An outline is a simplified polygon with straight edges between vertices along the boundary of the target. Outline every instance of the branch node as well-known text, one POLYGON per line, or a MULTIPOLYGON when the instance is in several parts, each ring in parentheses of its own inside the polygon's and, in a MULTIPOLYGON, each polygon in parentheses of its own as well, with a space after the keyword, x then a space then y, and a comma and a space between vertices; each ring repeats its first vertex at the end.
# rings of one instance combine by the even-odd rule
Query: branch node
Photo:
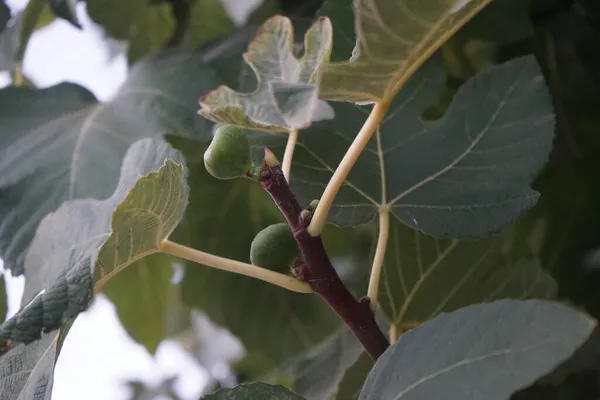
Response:
POLYGON ((364 300, 357 301, 344 284, 333 266, 324 246, 320 235, 312 236, 308 231, 314 213, 310 210, 312 203, 306 210, 301 207, 283 174, 282 169, 278 166, 271 167, 267 162, 267 149, 265 149, 265 164, 262 169, 270 171, 261 173, 261 185, 270 195, 286 219, 292 231, 303 256, 303 261, 298 260, 292 264, 292 273, 296 279, 309 284, 312 291, 320 295, 347 325, 361 343, 368 354, 375 360, 389 347, 389 342, 376 323, 373 312, 364 300))

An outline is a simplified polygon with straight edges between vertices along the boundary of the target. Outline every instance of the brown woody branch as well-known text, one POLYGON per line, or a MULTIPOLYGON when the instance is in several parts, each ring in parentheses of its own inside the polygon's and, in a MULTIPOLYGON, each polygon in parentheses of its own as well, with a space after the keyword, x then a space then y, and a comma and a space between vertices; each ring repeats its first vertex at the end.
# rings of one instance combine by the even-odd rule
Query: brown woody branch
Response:
POLYGON ((376 323, 374 314, 369 305, 369 300, 366 296, 357 301, 341 280, 333 266, 327 254, 322 241, 321 236, 313 237, 306 231, 312 216, 312 209, 303 209, 297 200, 284 176, 282 169, 272 152, 265 147, 265 160, 258 178, 263 188, 268 192, 283 214, 289 224, 303 256, 304 260, 297 263, 293 269, 294 275, 299 279, 309 283, 313 291, 321 296, 329 305, 343 320, 361 343, 368 354, 375 360, 389 347, 389 342, 376 323))

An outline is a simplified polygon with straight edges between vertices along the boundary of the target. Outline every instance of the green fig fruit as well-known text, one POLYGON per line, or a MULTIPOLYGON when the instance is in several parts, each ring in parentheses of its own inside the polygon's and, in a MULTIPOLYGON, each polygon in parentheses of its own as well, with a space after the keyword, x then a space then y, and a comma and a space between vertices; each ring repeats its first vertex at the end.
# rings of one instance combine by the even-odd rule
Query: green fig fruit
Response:
POLYGON ((287 223, 279 223, 268 226, 257 234, 251 244, 250 259, 252 264, 283 272, 288 270, 295 259, 300 256, 300 250, 287 223))
POLYGON ((218 179, 232 179, 245 176, 252 166, 250 144, 244 129, 231 125, 222 125, 217 129, 209 146, 204 153, 204 163, 207 170, 212 176, 218 179))

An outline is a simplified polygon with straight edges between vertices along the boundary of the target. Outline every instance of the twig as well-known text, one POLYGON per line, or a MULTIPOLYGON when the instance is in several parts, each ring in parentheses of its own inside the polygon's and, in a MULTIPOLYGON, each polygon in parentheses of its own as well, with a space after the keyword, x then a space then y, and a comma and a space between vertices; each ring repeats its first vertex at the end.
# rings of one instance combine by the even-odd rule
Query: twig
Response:
POLYGON ((282 170, 277 160, 271 151, 265 148, 265 155, 264 164, 259 177, 262 187, 268 192, 283 214, 289 224, 303 256, 304 261, 295 264, 293 272, 298 279, 308 282, 315 293, 319 294, 344 321, 353 332, 368 353, 373 359, 377 359, 389 346, 389 342, 376 323, 374 314, 369 305, 369 299, 365 297, 357 301, 352 295, 342 281, 333 266, 327 254, 320 236, 313 236, 309 234, 307 229, 312 215, 311 211, 302 209, 286 180, 282 170))
POLYGON ((384 117, 389 105, 389 101, 376 102, 368 118, 359 132, 338 166, 326 187, 315 211, 311 222, 308 231, 311 236, 318 236, 322 231, 326 222, 329 211, 337 194, 349 173, 384 117))
POLYGON ((285 177, 288 182, 290 182, 291 167, 295 148, 298 136, 298 131, 294 129, 289 131, 289 133, 283 158, 283 164, 282 169, 285 177))
POLYGON ((205 265, 218 269, 227 271, 259 279, 287 289, 295 292, 308 293, 312 292, 311 287, 306 283, 292 277, 264 268, 238 261, 218 256, 191 248, 166 240, 161 243, 161 252, 175 256, 179 258, 205 265))
POLYGON ((372 266, 369 283, 367 295, 369 297, 372 309, 375 310, 377 306, 378 293, 380 281, 389 235, 389 210, 386 205, 379 208, 379 232, 377 244, 372 266))

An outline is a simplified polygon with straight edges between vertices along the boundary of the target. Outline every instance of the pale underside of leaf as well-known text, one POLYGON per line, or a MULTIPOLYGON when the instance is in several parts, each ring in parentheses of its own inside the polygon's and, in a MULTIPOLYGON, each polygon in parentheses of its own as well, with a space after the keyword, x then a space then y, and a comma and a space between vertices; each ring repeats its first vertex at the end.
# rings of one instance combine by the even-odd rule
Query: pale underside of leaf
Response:
POLYGON ((402 86, 433 53, 460 28, 492 0, 354 0, 355 29, 357 40, 353 55, 349 61, 332 63, 325 69, 322 79, 320 97, 328 100, 356 102, 385 100, 389 102, 402 86))
POLYGON ((64 203, 58 211, 46 217, 40 225, 27 257, 26 267, 27 275, 24 300, 30 303, 0 327, 0 339, 28 343, 39 338, 40 332, 58 329, 65 320, 73 318, 88 307, 92 298, 94 286, 98 287, 110 276, 142 257, 157 251, 160 244, 173 230, 179 222, 187 204, 187 187, 184 180, 184 166, 172 160, 178 160, 182 157, 163 141, 144 139, 133 144, 124 160, 119 184, 112 197, 102 201, 90 199, 84 200, 74 200, 64 203), (44 293, 34 298, 44 288, 44 293), (97 272, 94 280, 94 265, 97 272))
POLYGON ((303 57, 297 60, 293 51, 293 26, 287 17, 277 16, 270 19, 264 24, 244 55, 244 59, 256 75, 258 83, 256 90, 250 93, 239 93, 226 86, 222 86, 206 94, 200 101, 201 108, 199 114, 216 122, 230 124, 257 130, 286 132, 292 129, 300 129, 310 125, 313 121, 313 117, 321 102, 318 98, 318 88, 322 67, 328 62, 332 45, 332 29, 330 21, 326 18, 322 18, 315 22, 305 35, 305 49, 303 57))
POLYGON ((49 400, 52 392, 54 364, 57 350, 58 331, 44 335, 38 342, 27 345, 21 345, 15 348, 0 358, 0 400, 28 400, 32 399, 49 400))
POLYGON ((531 298, 554 298, 557 290, 556 282, 542 268, 537 259, 509 260, 504 255, 508 235, 503 233, 488 238, 475 240, 436 239, 409 228, 397 222, 391 225, 389 243, 384 265, 379 301, 399 334, 409 329, 413 328, 443 312, 453 311, 466 305, 506 298, 526 299, 531 298))
POLYGON ((23 87, 11 87, 0 90, 0 125, 5 144, 0 151, 0 212, 2 219, 0 226, 0 251, 6 266, 16 275, 22 274, 25 255, 37 228, 43 217, 54 211, 66 200, 81 198, 103 199, 111 196, 117 184, 123 157, 132 143, 145 137, 162 138, 165 133, 172 132, 198 137, 208 137, 212 123, 197 115, 195 104, 199 93, 204 93, 214 87, 217 81, 213 70, 205 64, 205 56, 201 53, 192 54, 176 50, 156 54, 133 66, 126 82, 110 101, 100 104, 88 90, 74 84, 66 83, 39 90, 23 87))

